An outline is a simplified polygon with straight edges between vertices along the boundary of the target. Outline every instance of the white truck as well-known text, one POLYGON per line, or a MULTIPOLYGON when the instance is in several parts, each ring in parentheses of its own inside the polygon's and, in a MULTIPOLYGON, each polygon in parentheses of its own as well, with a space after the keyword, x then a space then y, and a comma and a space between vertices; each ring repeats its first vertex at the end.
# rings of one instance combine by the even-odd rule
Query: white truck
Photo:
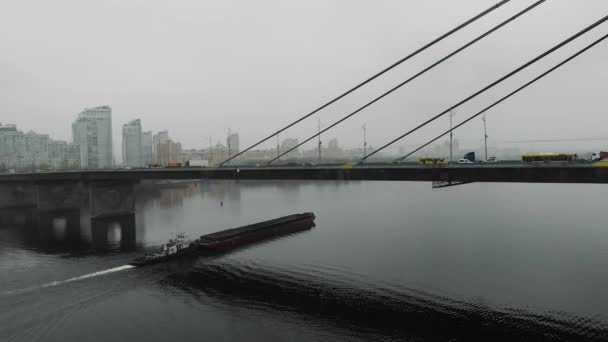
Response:
POLYGON ((593 152, 592 155, 591 160, 593 161, 597 161, 608 158, 608 152, 602 151, 598 152, 593 152))
POLYGON ((209 164, 208 160, 196 159, 191 159, 193 160, 188 160, 186 163, 186 167, 208 167, 209 165, 209 164))

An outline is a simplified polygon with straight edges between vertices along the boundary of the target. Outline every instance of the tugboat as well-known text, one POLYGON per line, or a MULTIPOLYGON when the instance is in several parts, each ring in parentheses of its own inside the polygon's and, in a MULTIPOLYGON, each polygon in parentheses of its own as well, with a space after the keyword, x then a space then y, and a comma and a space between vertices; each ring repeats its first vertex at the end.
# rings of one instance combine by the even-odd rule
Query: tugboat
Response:
POLYGON ((192 252, 194 249, 193 242, 187 240, 187 234, 183 233, 177 234, 175 239, 170 239, 167 243, 163 244, 158 252, 140 257, 137 258, 130 262, 130 265, 141 266, 155 263, 165 261, 171 257, 192 252))

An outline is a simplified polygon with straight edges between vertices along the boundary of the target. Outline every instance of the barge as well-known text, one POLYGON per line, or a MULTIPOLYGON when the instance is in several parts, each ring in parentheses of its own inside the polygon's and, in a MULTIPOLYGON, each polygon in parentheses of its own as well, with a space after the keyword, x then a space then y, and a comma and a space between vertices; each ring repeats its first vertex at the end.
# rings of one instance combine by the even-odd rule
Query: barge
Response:
POLYGON ((152 264, 164 261, 187 254, 208 254, 219 253, 232 248, 249 244, 309 229, 314 227, 314 223, 315 217, 314 213, 302 213, 282 217, 275 219, 221 231, 201 236, 200 238, 192 241, 186 239, 187 234, 178 234, 175 239, 171 239, 168 243, 162 245, 161 249, 155 253, 139 257, 130 262, 131 265, 138 266, 152 264))
POLYGON ((312 228, 314 225, 315 214, 311 213, 304 213, 300 214, 295 214, 267 221, 257 223, 241 227, 229 229, 201 236, 197 243, 198 247, 206 250, 219 251, 267 239, 275 236, 288 234, 312 228))

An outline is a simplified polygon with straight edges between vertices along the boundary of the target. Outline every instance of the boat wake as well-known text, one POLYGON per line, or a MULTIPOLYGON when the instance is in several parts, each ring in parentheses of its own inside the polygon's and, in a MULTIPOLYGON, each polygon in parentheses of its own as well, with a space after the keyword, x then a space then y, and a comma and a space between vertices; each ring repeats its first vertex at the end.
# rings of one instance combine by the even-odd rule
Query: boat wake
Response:
POLYGON ((57 286, 63 284, 82 280, 90 278, 108 274, 136 267, 132 265, 124 265, 118 267, 91 273, 76 277, 70 278, 65 280, 57 281, 50 282, 42 285, 4 292, 5 295, 9 295, 23 293, 33 291, 39 289, 57 286))

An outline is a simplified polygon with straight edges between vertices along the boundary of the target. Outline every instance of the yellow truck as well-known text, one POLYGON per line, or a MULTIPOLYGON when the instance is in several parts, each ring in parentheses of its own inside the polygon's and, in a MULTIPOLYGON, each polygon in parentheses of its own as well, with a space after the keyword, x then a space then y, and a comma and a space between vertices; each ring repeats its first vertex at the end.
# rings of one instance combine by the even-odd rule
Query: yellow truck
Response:
POLYGON ((443 165, 447 164, 447 161, 443 158, 423 157, 425 158, 420 158, 418 159, 418 163, 422 165, 443 165))

